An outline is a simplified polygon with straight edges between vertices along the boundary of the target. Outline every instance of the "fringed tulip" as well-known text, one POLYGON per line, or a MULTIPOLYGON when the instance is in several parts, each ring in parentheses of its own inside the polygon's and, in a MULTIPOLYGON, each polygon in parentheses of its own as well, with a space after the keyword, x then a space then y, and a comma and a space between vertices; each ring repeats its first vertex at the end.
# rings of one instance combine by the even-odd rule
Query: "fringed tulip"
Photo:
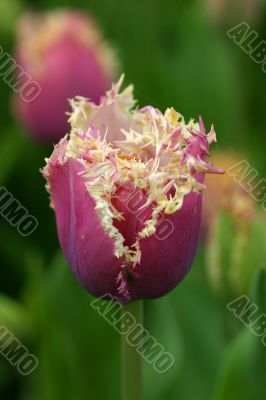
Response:
MULTIPOLYGON (((40 87, 40 94, 32 101, 26 101, 20 93, 16 95, 14 105, 15 113, 32 135, 39 140, 54 143, 64 136, 68 128, 66 113, 69 99, 77 95, 83 96, 98 104, 101 97, 110 86, 114 78, 116 61, 113 52, 103 41, 99 30, 92 19, 77 11, 60 10, 41 14, 31 14, 23 16, 18 26, 16 51, 15 52, 16 61, 40 87)), ((18 83, 21 77, 17 76, 18 83)))
POLYGON ((214 128, 207 136, 202 120, 198 123, 190 122, 185 124, 183 117, 172 108, 167 109, 164 114, 150 106, 140 109, 134 108, 135 101, 132 96, 132 85, 120 93, 121 79, 102 99, 100 105, 96 105, 83 98, 78 97, 71 101, 72 111, 70 119, 71 133, 63 138, 55 148, 43 171, 43 176, 48 180, 47 188, 51 196, 51 204, 55 212, 58 234, 63 252, 79 281, 89 292, 96 296, 110 294, 123 304, 137 299, 154 298, 164 295, 176 286, 186 274, 192 265, 197 245, 200 225, 203 182, 205 173, 210 172, 219 173, 221 171, 205 160, 210 142, 215 141, 214 128))

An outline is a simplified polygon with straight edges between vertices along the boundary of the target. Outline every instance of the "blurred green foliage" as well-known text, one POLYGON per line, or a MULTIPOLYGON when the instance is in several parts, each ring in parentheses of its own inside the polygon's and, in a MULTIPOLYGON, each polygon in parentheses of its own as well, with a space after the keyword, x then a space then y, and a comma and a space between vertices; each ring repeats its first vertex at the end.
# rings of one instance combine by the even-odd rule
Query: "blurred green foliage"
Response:
MULTIPOLYGON (((119 398, 119 335, 90 306, 91 297, 80 288, 59 251, 53 213, 48 206, 48 198, 39 169, 44 163, 44 157, 50 154, 52 148, 35 143, 14 119, 12 112, 12 92, 0 78, 1 108, 0 166, 0 184, 6 186, 14 195, 39 221, 39 226, 32 236, 23 239, 4 219, 0 220, 1 244, 0 323, 8 326, 39 359, 39 368, 30 377, 23 377, 0 356, 0 398, 14 400, 68 400, 99 399, 110 400, 119 398)), ((215 150, 232 148, 245 154, 253 167, 257 168, 261 177, 265 177, 265 147, 266 143, 264 109, 266 97, 265 76, 260 67, 256 64, 227 37, 226 30, 242 21, 223 18, 224 24, 214 23, 201 0, 137 0, 133 1, 103 0, 43 0, 13 1, 1 0, 0 15, 0 45, 11 53, 14 46, 16 19, 19 13, 30 8, 43 10, 66 6, 83 9, 94 16, 102 28, 106 38, 118 52, 127 83, 134 82, 136 95, 140 105, 151 104, 163 109, 172 105, 188 119, 202 114, 208 128, 213 121, 219 138, 215 150)), ((222 296, 212 288, 206 275, 205 257, 201 248, 192 271, 181 285, 167 296, 156 301, 147 301, 145 306, 146 328, 175 356, 176 362, 169 374, 159 375, 145 364, 145 400, 177 399, 196 400, 257 400, 265 398, 266 349, 256 337, 227 310, 226 303, 232 300, 226 288, 222 296)), ((254 273, 263 266, 263 236, 260 225, 266 221, 265 216, 261 214, 251 233, 239 270, 239 282, 244 281, 245 289, 266 314, 266 294, 265 271, 254 273)), ((228 249, 234 242, 230 222, 223 220, 221 227, 219 261, 225 272, 230 263, 228 249)), ((251 22, 263 40, 266 36, 266 8, 262 8, 259 20, 251 22)))

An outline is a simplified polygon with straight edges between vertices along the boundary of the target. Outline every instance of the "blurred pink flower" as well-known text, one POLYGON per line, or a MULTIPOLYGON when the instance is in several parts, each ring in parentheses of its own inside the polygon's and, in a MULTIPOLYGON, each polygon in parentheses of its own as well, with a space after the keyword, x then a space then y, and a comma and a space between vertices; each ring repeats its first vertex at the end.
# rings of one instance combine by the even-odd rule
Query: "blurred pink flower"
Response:
POLYGON ((62 138, 68 128, 66 112, 68 108, 68 99, 78 95, 86 97, 98 104, 101 97, 110 86, 113 80, 116 67, 114 53, 103 41, 100 32, 92 19, 78 11, 60 10, 41 14, 27 14, 22 17, 18 25, 15 55, 17 63, 41 86, 41 93, 33 102, 24 102, 20 95, 16 95, 14 108, 17 115, 32 135, 42 141, 55 142, 62 138))
POLYGON ((47 188, 51 196, 51 203, 55 213, 59 238, 65 256, 81 284, 91 293, 98 297, 108 293, 123 303, 138 299, 159 297, 173 289, 187 273, 192 264, 197 246, 201 214, 202 194, 204 175, 208 172, 220 173, 221 171, 205 160, 210 143, 216 139, 214 129, 207 136, 202 120, 198 124, 191 120, 187 125, 183 117, 172 108, 166 110, 165 114, 150 106, 140 109, 133 109, 135 102, 132 96, 132 85, 120 93, 121 79, 107 94, 98 106, 81 98, 72 99, 71 130, 70 136, 65 136, 55 148, 43 171, 43 175, 48 181, 47 188), (158 228, 164 219, 173 228, 168 235, 158 234, 158 228))

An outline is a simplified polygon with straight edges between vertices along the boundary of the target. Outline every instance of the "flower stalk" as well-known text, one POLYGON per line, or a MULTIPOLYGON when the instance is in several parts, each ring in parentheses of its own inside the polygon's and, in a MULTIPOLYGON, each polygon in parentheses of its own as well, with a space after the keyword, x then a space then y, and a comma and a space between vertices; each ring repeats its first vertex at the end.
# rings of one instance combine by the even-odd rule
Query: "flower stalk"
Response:
MULTIPOLYGON (((136 348, 130 345, 127 341, 127 335, 121 335, 121 342, 122 374, 122 400, 142 400, 142 359, 140 355, 136 350, 136 348)), ((123 306, 122 314, 129 313, 135 318, 137 324, 143 325, 143 301, 136 301, 123 306)), ((122 323, 123 325, 123 318, 122 323)))

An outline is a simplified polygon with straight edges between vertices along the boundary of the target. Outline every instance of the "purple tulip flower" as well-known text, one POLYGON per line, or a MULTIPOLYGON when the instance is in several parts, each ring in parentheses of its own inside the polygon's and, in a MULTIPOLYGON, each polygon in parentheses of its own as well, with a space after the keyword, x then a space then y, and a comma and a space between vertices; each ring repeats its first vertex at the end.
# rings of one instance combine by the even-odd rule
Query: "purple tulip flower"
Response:
POLYGON ((193 262, 198 240, 201 215, 203 180, 206 172, 219 173, 223 172, 206 161, 209 144, 216 139, 214 128, 207 136, 202 120, 196 123, 192 120, 186 125, 183 117, 172 108, 167 109, 164 114, 150 106, 140 109, 134 108, 135 102, 132 96, 132 85, 120 93, 121 79, 102 99, 100 105, 96 105, 83 98, 78 97, 71 101, 72 111, 70 119, 71 133, 63 138, 55 148, 42 172, 47 181, 47 188, 51 196, 51 204, 55 212, 58 234, 63 252, 80 283, 94 296, 110 294, 123 304, 137 299, 154 298, 164 295, 176 286, 187 273, 193 262))

